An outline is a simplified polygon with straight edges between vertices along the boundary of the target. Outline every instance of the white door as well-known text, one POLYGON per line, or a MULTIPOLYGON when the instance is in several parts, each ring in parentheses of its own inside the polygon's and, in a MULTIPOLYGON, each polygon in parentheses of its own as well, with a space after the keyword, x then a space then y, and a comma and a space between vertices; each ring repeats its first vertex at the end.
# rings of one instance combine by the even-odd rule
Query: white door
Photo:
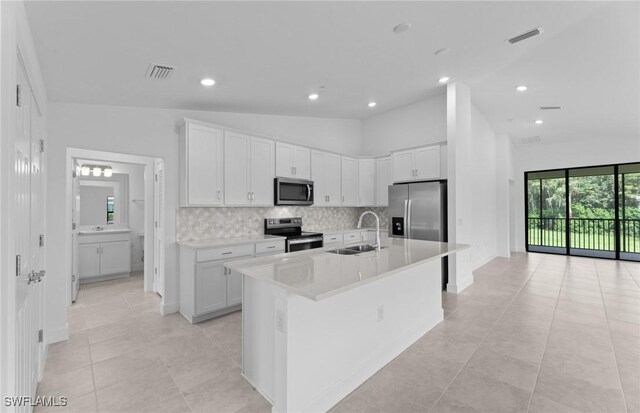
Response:
POLYGON ((357 206, 358 186, 358 163, 356 159, 346 157, 342 156, 342 165, 341 169, 342 173, 342 206, 357 206))
POLYGON ((325 156, 324 170, 324 179, 325 191, 328 197, 327 205, 332 206, 341 206, 341 158, 339 155, 327 153, 325 156))
POLYGON ((429 179, 440 179, 440 146, 432 146, 430 147, 416 149, 414 157, 415 161, 416 179, 420 180, 429 179))
POLYGON ((112 242, 105 242, 100 244, 100 274, 104 275, 125 273, 129 273, 131 269, 131 245, 130 241, 116 241, 112 242))
POLYGON ((392 158, 392 172, 393 182, 399 182, 415 180, 414 171, 414 150, 407 150, 409 151, 396 152, 392 153, 391 160, 392 158))
MULTIPOLYGON (((157 158, 154 162, 154 227, 153 246, 154 274, 153 291, 161 295, 164 295, 164 219, 165 221, 164 210, 165 195, 164 184, 164 161, 157 158)), ((147 258, 150 254, 144 254, 147 258)))
POLYGON ((79 236, 80 214, 80 190, 79 167, 78 163, 74 159, 74 169, 71 171, 72 175, 72 272, 71 276, 72 280, 72 301, 75 302, 79 291, 80 280, 79 265, 79 236))
POLYGON ((218 310, 226 307, 227 291, 227 271, 224 265, 224 261, 210 261, 196 264, 196 271, 195 300, 195 314, 199 315, 218 310))
POLYGON ((294 146, 294 177, 300 179, 305 179, 309 180, 311 175, 311 170, 310 149, 304 147, 294 146))
POLYGON ((247 136, 232 132, 225 131, 224 146, 225 160, 224 177, 225 205, 250 205, 249 153, 249 139, 247 136))
POLYGON ((84 278, 98 276, 100 275, 100 244, 97 243, 78 244, 77 265, 77 272, 78 282, 79 284, 79 279, 84 278))
POLYGON ((277 142, 275 152, 276 150, 276 176, 281 177, 294 177, 294 145, 277 142))
POLYGON ((389 156, 384 158, 380 158, 376 160, 376 206, 381 206, 385 207, 388 206, 388 186, 391 185, 391 160, 389 156))
POLYGON ((311 178, 314 182, 314 206, 325 206, 328 202, 328 197, 325 179, 325 159, 326 153, 314 150, 311 153, 311 178))
MULTIPOLYGON (((31 222, 36 214, 40 221, 42 212, 39 207, 32 216, 33 199, 40 199, 42 191, 41 185, 31 181, 32 175, 39 181, 41 174, 39 161, 34 165, 32 157, 31 116, 31 93, 27 77, 20 62, 17 66, 16 128, 15 133, 14 171, 15 195, 11 213, 14 227, 14 248, 16 256, 15 293, 15 335, 13 336, 15 349, 13 360, 15 364, 15 376, 14 385, 15 395, 34 397, 39 376, 39 329, 38 318, 41 314, 42 302, 42 294, 38 295, 36 288, 37 283, 32 282, 34 274, 42 269, 42 262, 34 262, 42 259, 40 252, 35 253, 33 249, 38 248, 34 243, 36 231, 41 230, 40 224, 31 222)), ((17 411, 30 411, 30 405, 18 407, 17 411)))
POLYGON ((358 159, 358 205, 363 206, 373 206, 375 203, 375 173, 376 169, 375 164, 375 159, 358 159))
POLYGON ((223 131, 215 128, 210 128, 200 125, 188 124, 187 138, 188 180, 187 201, 189 205, 222 205, 223 164, 223 131))
POLYGON ((252 205, 263 206, 273 206, 274 200, 274 179, 275 175, 274 162, 274 142, 270 140, 260 138, 252 137, 250 145, 250 171, 251 193, 251 201, 252 205))
MULTIPOLYGON (((44 139, 41 116, 35 97, 31 94, 31 178, 31 261, 34 271, 39 272, 44 271, 45 225, 44 215, 45 199, 43 167, 44 167, 44 139)), ((38 381, 42 376, 44 369, 44 358, 46 346, 43 337, 39 341, 36 355, 38 362, 38 381)), ((44 331, 44 306, 39 304, 34 312, 34 321, 38 329, 44 331)), ((36 303, 43 303, 45 283, 41 281, 34 284, 34 295, 36 303)))

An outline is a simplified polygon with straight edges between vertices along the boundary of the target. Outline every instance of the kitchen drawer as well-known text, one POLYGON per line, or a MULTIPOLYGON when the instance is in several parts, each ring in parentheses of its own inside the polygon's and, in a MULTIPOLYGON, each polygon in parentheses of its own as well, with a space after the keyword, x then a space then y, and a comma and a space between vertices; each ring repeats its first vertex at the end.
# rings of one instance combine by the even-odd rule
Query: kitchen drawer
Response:
POLYGON ((256 254, 270 253, 285 252, 285 243, 284 239, 282 240, 273 240, 275 241, 256 243, 256 254))
POLYGON ((346 243, 360 242, 362 239, 360 230, 356 232, 348 232, 343 234, 343 242, 346 243))
POLYGON ((196 262, 211 261, 215 260, 232 258, 234 257, 249 256, 254 254, 255 248, 254 244, 247 244, 243 245, 235 245, 227 247, 204 249, 196 251, 196 262))
POLYGON ((342 243, 343 241, 343 237, 341 233, 337 233, 333 234, 325 234, 324 237, 324 243, 325 245, 337 243, 342 243))

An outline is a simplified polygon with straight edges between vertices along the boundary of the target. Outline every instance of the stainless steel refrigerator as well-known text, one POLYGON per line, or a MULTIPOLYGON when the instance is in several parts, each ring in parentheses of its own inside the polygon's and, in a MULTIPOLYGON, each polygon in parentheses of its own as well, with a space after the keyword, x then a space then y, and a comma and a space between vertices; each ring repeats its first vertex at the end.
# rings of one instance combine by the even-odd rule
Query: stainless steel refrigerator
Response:
MULTIPOLYGON (((447 241, 447 190, 446 181, 425 182, 389 185, 389 195, 388 199, 389 205, 389 237, 445 242, 447 241)), ((447 262, 446 257, 443 261, 442 282, 445 289, 447 281, 447 262)))

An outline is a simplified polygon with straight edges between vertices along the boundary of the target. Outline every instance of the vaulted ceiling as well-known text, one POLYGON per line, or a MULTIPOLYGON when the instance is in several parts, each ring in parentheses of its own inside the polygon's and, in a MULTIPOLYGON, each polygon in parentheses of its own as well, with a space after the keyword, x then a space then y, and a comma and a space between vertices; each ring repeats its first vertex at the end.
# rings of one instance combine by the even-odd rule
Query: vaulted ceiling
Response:
POLYGON ((589 136, 640 135, 640 2, 361 2, 313 2, 69 1, 27 1, 26 8, 49 97, 52 101, 344 118, 363 118, 446 92, 437 79, 444 76, 470 85, 473 100, 498 132, 507 132, 514 140, 538 134, 549 140, 589 136), (144 78, 150 62, 175 66, 174 75, 164 81, 144 78), (536 27, 543 27, 543 34, 511 46, 505 40, 536 27), (396 35, 392 28, 403 21, 411 24, 411 30, 396 35), (217 85, 207 88, 199 85, 201 77, 213 77, 217 85), (562 106, 562 110, 540 111, 539 106, 562 106), (514 89, 521 83, 529 87, 523 94, 514 89), (321 96, 314 102, 306 98, 313 91, 321 96), (378 102, 373 110, 366 105, 371 100, 378 102), (437 56, 435 52, 444 47, 450 50, 437 56), (544 119, 544 125, 534 125, 536 119, 544 119))

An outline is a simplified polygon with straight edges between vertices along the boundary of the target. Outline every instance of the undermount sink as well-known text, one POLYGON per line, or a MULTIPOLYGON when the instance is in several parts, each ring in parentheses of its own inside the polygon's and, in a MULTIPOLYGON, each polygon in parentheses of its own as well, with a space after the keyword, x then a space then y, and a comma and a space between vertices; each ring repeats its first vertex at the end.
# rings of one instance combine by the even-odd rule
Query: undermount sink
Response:
POLYGON ((329 253, 331 253, 341 255, 353 255, 361 253, 358 251, 353 250, 344 248, 340 249, 336 249, 327 251, 329 253))
MULTIPOLYGON (((327 251, 327 252, 342 255, 354 255, 362 253, 377 250, 374 246, 368 244, 360 245, 327 251)), ((380 249, 385 248, 384 246, 380 249)))

